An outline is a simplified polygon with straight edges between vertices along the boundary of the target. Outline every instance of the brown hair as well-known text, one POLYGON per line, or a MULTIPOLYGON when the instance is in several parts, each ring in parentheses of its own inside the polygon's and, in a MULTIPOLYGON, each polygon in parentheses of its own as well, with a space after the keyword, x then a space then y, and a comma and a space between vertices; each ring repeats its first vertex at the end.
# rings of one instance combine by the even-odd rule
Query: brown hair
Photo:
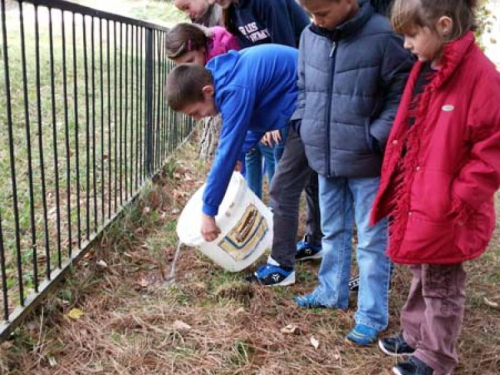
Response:
POLYGON ((167 56, 171 59, 179 58, 184 54, 191 51, 198 50, 202 47, 206 46, 207 42, 207 38, 211 36, 212 32, 208 29, 199 25, 187 23, 180 23, 168 31, 165 38, 165 47, 167 56))
POLYGON ((459 38, 467 32, 476 28, 475 15, 475 11, 478 4, 478 0, 395 0, 392 6, 391 13, 391 24, 395 31, 401 34, 409 33, 414 27, 427 27, 435 32, 435 26, 440 17, 447 16, 451 18, 453 22, 451 33, 445 37, 446 41, 451 41, 459 38))
POLYGON ((180 64, 174 68, 167 78, 167 83, 165 87, 165 94, 168 105, 175 111, 180 111, 187 105, 204 101, 204 96, 202 90, 206 85, 213 85, 213 76, 209 70, 196 64, 180 64))

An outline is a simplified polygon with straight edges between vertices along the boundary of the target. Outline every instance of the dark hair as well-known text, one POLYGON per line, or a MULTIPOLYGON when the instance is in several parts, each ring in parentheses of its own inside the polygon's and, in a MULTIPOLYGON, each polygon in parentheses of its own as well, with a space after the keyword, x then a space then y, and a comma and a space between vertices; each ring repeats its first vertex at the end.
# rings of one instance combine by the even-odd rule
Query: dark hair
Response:
MULTIPOLYGON (((222 16, 224 27, 225 27, 227 31, 234 35, 238 35, 239 31, 237 27, 236 26, 234 19, 235 19, 234 9, 234 5, 232 3, 229 7, 222 10, 222 16)), ((232 2, 236 2, 238 1, 234 1, 232 2)))
POLYGON ((165 38, 165 47, 167 56, 171 59, 177 58, 190 51, 198 50, 202 47, 206 46, 208 37, 212 34, 210 30, 202 26, 188 23, 180 23, 168 31, 165 38))
POLYGON ((427 27, 434 31, 436 23, 440 17, 447 16, 451 18, 453 22, 451 33, 445 37, 446 41, 451 41, 459 38, 467 32, 476 28, 475 13, 478 4, 478 0, 395 0, 392 6, 391 13, 391 23, 395 31, 402 34, 410 32, 414 27, 427 27))
POLYGON ((204 67, 191 63, 189 64, 181 64, 175 67, 169 75, 167 81, 165 88, 165 94, 168 105, 175 111, 180 111, 187 105, 204 101, 204 96, 202 90, 205 85, 213 85, 213 77, 210 71, 204 67))

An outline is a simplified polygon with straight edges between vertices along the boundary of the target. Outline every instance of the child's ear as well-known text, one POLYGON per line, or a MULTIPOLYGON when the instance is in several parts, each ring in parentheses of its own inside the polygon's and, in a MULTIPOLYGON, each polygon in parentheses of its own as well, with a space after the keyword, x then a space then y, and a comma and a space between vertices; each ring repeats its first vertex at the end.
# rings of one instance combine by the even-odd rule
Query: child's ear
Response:
POLYGON ((452 32, 453 25, 453 21, 450 17, 446 16, 441 16, 437 22, 436 28, 441 36, 447 38, 452 32))
POLYGON ((213 85, 205 85, 202 89, 203 94, 207 95, 208 96, 214 96, 215 90, 213 85))

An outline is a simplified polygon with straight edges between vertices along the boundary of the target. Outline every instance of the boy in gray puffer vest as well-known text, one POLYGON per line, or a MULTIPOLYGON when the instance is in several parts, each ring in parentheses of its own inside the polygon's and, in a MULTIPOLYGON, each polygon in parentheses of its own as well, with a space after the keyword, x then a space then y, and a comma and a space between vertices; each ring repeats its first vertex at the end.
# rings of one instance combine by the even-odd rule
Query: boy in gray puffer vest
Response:
POLYGON ((318 275, 319 284, 312 293, 295 299, 298 305, 305 307, 324 307, 344 309, 348 307, 353 222, 355 221, 358 233, 358 243, 356 251, 360 280, 355 326, 346 338, 352 342, 363 345, 374 343, 378 333, 386 328, 388 323, 388 294, 390 275, 390 263, 385 254, 387 239, 387 221, 380 222, 375 226, 369 227, 369 217, 375 195, 379 186, 383 152, 397 109, 407 77, 413 63, 410 54, 404 50, 402 39, 393 32, 386 17, 376 14, 369 0, 301 0, 302 5, 313 15, 313 23, 301 34, 298 72, 299 97, 297 109, 292 117, 296 131, 302 139, 310 167, 319 174, 319 196, 323 239, 322 244, 324 255, 318 275))

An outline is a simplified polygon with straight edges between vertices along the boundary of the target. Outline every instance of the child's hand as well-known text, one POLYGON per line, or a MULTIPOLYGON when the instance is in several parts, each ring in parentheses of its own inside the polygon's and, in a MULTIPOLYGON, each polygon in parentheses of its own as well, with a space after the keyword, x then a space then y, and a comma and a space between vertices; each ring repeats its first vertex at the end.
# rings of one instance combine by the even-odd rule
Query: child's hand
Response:
POLYGON ((241 171, 243 167, 243 165, 241 161, 237 161, 234 168, 234 171, 238 172, 242 172, 241 171))
POLYGON ((210 242, 214 241, 218 236, 221 232, 221 231, 217 226, 215 222, 215 218, 212 216, 207 215, 203 213, 202 214, 201 229, 201 233, 205 241, 210 242))
POLYGON ((273 143, 276 144, 280 142, 281 140, 281 135, 280 130, 276 130, 274 131, 266 132, 261 141, 261 143, 270 147, 273 147, 273 143))

